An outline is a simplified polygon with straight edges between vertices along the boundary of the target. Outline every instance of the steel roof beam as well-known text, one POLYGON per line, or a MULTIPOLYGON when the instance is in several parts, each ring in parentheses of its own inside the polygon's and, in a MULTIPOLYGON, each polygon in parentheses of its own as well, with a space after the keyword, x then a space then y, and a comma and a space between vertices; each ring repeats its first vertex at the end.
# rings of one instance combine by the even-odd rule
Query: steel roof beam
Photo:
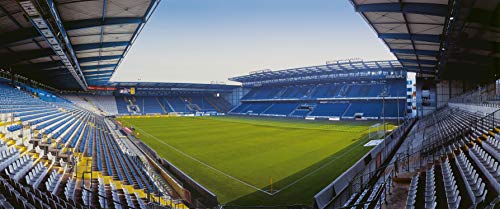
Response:
POLYGON ((60 18, 54 3, 53 0, 40 1, 32 0, 21 0, 17 2, 23 10, 25 16, 34 27, 45 40, 53 51, 60 58, 62 63, 66 66, 66 68, 72 75, 76 81, 81 87, 82 89, 86 90, 87 86, 85 79, 81 74, 80 66, 73 50, 65 29, 60 18))
POLYGON ((82 71, 91 70, 97 69, 108 68, 113 68, 117 66, 116 64, 105 64, 103 65, 97 65, 85 66, 81 66, 82 71))
POLYGON ((438 52, 437 51, 427 50, 422 50, 404 49, 391 49, 390 51, 394 53, 411 54, 420 55, 435 56, 433 57, 437 56, 438 52))
POLYGON ((98 80, 110 79, 111 77, 111 75, 107 76, 97 77, 93 77, 86 79, 90 81, 91 80, 95 80, 93 81, 98 80))
POLYGON ((101 83, 105 84, 109 82, 107 79, 100 79, 98 80, 91 80, 89 81, 90 83, 95 84, 101 83))
POLYGON ((117 17, 115 18, 106 18, 104 21, 100 18, 94 19, 90 19, 71 21, 64 23, 64 27, 68 30, 73 30, 87 28, 105 26, 111 25, 132 24, 139 24, 143 22, 143 18, 133 17, 117 17))
MULTIPOLYGON (((11 53, 4 54, 0 54, 0 60, 3 60, 2 64, 14 64, 18 62, 25 61, 38 58, 47 57, 55 54, 51 49, 38 49, 36 50, 29 50, 11 53)), ((75 51, 90 50, 92 49, 107 48, 123 46, 126 46, 130 43, 126 42, 104 42, 101 47, 99 43, 92 44, 88 44, 74 45, 73 48, 75 51)), ((80 68, 83 70, 83 67, 80 68)), ((112 67, 114 66, 109 66, 112 67)))
MULTIPOLYGON (((405 24, 405 26, 409 34, 413 34, 412 32, 412 28, 409 27, 409 22, 407 18, 407 16, 405 12, 402 13, 402 14, 405 24)), ((410 40, 412 47, 415 51, 417 49, 414 40, 410 40)), ((404 5, 402 1, 403 0, 399 0, 398 2, 400 6, 400 8, 404 9, 405 6, 404 5)), ((417 63, 420 68, 422 67, 419 61, 419 57, 415 55, 417 63)))
MULTIPOLYGON (((102 22, 105 22, 106 20, 107 3, 107 0, 103 0, 103 7, 102 18, 102 22)), ((99 40, 101 47, 104 41, 104 28, 102 25, 100 28, 100 42, 99 40)), ((102 55, 102 48, 99 48, 99 57, 103 56, 102 55)), ((102 64, 101 63, 99 60, 98 65, 102 64)))
POLYGON ((106 48, 117 47, 126 46, 130 43, 128 42, 103 42, 102 44, 100 43, 93 43, 85 44, 73 45, 73 49, 76 51, 92 50, 93 49, 106 48))
POLYGON ((93 87, 94 86, 99 86, 104 85, 102 86, 106 85, 104 86, 109 86, 108 83, 108 81, 92 81, 88 82, 91 83, 93 87))
POLYGON ((399 59, 400 62, 405 63, 411 63, 422 64, 435 65, 439 62, 432 60, 422 60, 406 59, 399 59))
MULTIPOLYGON (((107 18, 104 22, 100 19, 91 19, 71 21, 63 23, 64 27, 65 27, 66 31, 81 29, 94 27, 115 25, 124 24, 137 24, 142 23, 142 18, 127 18, 123 17, 121 18, 107 18)), ((23 28, 18 30, 7 33, 0 36, 0 47, 4 47, 9 44, 29 39, 39 37, 41 36, 35 28, 23 28)))
POLYGON ((401 39, 405 40, 422 41, 437 43, 440 43, 441 39, 441 35, 419 34, 397 33, 381 33, 377 36, 380 38, 385 39, 401 39))
MULTIPOLYGON (((151 2, 146 11, 145 16, 141 18, 141 22, 134 32, 131 39, 130 40, 130 44, 126 46, 125 51, 122 55, 122 58, 118 61, 118 65, 115 69, 120 65, 123 60, 123 56, 124 58, 128 52, 140 33, 141 33, 146 23, 152 15, 158 6, 160 4, 161 0, 151 0, 151 2)), ((107 22, 110 19, 106 19, 107 22)))
POLYGON ((404 67, 408 70, 406 71, 413 72, 421 72, 419 71, 426 72, 430 72, 435 73, 435 69, 432 67, 426 67, 410 66, 406 66, 404 67))
POLYGON ((79 60, 80 63, 91 62, 106 60, 119 59, 120 59, 124 56, 120 55, 114 55, 112 56, 104 56, 98 57, 100 56, 95 57, 91 57, 81 58, 79 60))
POLYGON ((97 78, 95 79, 102 78, 108 78, 110 77, 112 73, 105 73, 101 74, 97 74, 89 75, 85 75, 87 79, 92 78, 97 78))
POLYGON ((440 16, 445 17, 448 13, 448 5, 428 3, 402 3, 404 4, 396 3, 376 3, 372 4, 362 4, 356 6, 356 12, 393 12, 410 13, 426 15, 440 16))
POLYGON ((102 70, 102 71, 86 72, 84 72, 84 74, 85 76, 94 75, 109 73, 111 73, 115 71, 113 70, 102 70))

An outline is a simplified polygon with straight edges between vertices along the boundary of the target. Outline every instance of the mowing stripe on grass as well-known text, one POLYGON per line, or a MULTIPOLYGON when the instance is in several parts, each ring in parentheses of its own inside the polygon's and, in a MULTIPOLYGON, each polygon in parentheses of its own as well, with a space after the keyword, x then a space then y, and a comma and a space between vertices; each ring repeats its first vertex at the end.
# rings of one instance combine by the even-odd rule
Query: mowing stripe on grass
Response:
POLYGON ((203 165, 221 174, 238 182, 251 188, 269 195, 273 195, 273 193, 268 192, 241 180, 226 173, 201 161, 184 152, 165 142, 155 136, 150 134, 142 129, 137 127, 134 127, 147 135, 148 135, 157 141, 169 147, 179 153, 203 165))
POLYGON ((205 166, 219 173, 240 183, 254 189, 269 195, 273 196, 290 187, 301 181, 307 177, 319 171, 329 165, 336 160, 340 158, 341 158, 347 154, 352 150, 356 148, 356 146, 351 147, 350 149, 338 156, 325 163, 319 167, 310 172, 278 190, 272 193, 268 192, 241 180, 214 167, 207 164, 184 152, 165 142, 155 136, 151 134, 150 134, 142 129, 137 127, 134 127, 137 129, 153 138, 157 141, 169 147, 179 153, 205 166))
POLYGON ((181 117, 177 118, 121 119, 122 125, 135 127, 143 142, 155 149, 160 156, 168 160, 216 194, 220 202, 232 205, 272 205, 303 204, 310 205, 314 195, 360 158, 370 149, 362 146, 363 142, 367 141, 368 126, 374 122, 305 122, 288 120, 284 121, 263 119, 259 125, 260 120, 250 118, 181 117), (338 131, 342 127, 348 130, 357 130, 360 132, 338 131), (271 190, 270 183, 271 178, 275 180, 271 190))
POLYGON ((280 189, 273 193, 271 194, 274 195, 290 187, 304 179, 309 176, 319 171, 336 160, 343 157, 344 156, 349 153, 350 153, 350 151, 358 147, 354 146, 348 150, 340 155, 340 156, 333 158, 329 161, 325 163, 319 167, 310 172, 298 179, 280 189))

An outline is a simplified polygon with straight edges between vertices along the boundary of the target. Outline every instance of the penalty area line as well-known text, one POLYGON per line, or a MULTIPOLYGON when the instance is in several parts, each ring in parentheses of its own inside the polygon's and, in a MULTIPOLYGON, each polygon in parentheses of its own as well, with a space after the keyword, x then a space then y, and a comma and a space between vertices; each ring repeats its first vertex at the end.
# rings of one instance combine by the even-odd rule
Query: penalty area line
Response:
POLYGON ((273 196, 278 193, 292 186, 301 181, 307 177, 321 170, 336 160, 343 157, 355 148, 358 146, 354 146, 339 156, 337 156, 329 161, 323 164, 319 167, 299 178, 287 185, 272 193, 271 192, 271 196, 273 196))
POLYGON ((261 189, 255 186, 241 180, 218 169, 201 161, 194 157, 184 152, 165 142, 153 135, 147 132, 140 128, 136 127, 133 127, 148 135, 157 141, 165 145, 179 153, 209 168, 217 172, 244 185, 261 192, 271 196, 275 194, 261 189))

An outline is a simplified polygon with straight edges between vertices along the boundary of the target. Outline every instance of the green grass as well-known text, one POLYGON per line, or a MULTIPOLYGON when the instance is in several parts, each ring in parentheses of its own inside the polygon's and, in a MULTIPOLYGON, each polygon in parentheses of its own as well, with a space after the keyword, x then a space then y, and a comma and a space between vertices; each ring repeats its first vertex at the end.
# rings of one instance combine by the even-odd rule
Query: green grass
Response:
POLYGON ((155 150, 162 157, 168 160, 217 195, 220 204, 235 205, 272 205, 311 204, 313 196, 363 156, 371 148, 362 146, 367 142, 368 127, 373 122, 317 122, 298 120, 262 119, 234 117, 172 117, 168 118, 124 118, 118 119, 126 125, 135 127, 139 134, 139 138, 155 150), (266 191, 270 191, 270 177, 273 181, 273 190, 282 190, 273 196, 266 194, 225 175, 223 173, 266 191))

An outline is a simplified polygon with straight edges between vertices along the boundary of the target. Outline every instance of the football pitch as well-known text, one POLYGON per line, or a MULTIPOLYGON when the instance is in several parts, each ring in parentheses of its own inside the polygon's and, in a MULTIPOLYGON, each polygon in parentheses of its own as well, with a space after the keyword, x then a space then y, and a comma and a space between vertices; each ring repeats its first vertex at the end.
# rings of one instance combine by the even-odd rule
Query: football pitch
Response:
POLYGON ((368 140, 368 127, 376 122, 360 121, 337 122, 323 121, 313 121, 235 117, 167 117, 163 118, 118 118, 125 125, 134 127, 140 139, 152 148, 162 157, 171 162, 198 182, 217 195, 220 204, 245 206, 250 205, 274 205, 311 204, 314 195, 346 170, 372 148, 363 146, 368 140))

